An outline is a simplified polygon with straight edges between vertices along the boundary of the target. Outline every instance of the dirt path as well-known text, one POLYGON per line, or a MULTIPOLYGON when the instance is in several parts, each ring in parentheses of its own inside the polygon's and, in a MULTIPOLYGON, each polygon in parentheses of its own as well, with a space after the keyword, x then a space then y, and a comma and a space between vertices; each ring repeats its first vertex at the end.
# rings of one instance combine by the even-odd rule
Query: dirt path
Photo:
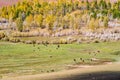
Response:
POLYGON ((111 63, 113 64, 101 65, 100 65, 92 67, 83 68, 71 70, 64 71, 51 73, 43 74, 32 75, 22 76, 16 77, 6 78, 2 77, 4 78, 0 80, 120 80, 120 63, 111 63))

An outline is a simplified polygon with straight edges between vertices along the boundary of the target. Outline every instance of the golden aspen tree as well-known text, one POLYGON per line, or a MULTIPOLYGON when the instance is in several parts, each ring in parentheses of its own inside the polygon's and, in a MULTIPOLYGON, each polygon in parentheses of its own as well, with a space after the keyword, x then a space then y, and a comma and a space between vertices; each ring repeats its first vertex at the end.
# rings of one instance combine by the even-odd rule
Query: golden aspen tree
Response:
POLYGON ((30 15, 26 17, 25 22, 25 26, 27 27, 31 27, 32 24, 34 19, 33 15, 30 15))
POLYGON ((94 24, 95 20, 93 17, 88 24, 88 27, 93 30, 95 29, 95 28, 94 24))
POLYGON ((104 17, 104 28, 108 28, 108 17, 104 17))
POLYGON ((40 13, 39 15, 35 15, 34 17, 34 21, 37 26, 42 27, 43 17, 40 13))
POLYGON ((45 18, 46 27, 50 30, 54 29, 53 28, 53 25, 56 19, 56 17, 52 15, 50 15, 45 18))
POLYGON ((16 25, 19 31, 22 32, 23 28, 23 24, 22 17, 21 19, 20 17, 16 19, 16 25))

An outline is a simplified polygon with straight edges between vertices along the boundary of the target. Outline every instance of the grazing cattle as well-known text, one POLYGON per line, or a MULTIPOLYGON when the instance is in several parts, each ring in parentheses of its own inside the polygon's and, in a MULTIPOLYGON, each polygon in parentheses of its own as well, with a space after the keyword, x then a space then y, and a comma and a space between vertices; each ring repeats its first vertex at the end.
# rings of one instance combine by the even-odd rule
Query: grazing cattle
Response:
POLYGON ((99 49, 97 52, 100 53, 99 49))
POLYGON ((82 60, 83 64, 85 61, 86 60, 82 60))
POLYGON ((40 49, 40 47, 37 48, 40 49))
POLYGON ((59 49, 60 47, 60 45, 58 44, 56 49, 59 49))
POLYGON ((80 60, 83 60, 81 57, 80 60))
POLYGON ((40 71, 43 73, 45 71, 40 71))
POLYGON ((51 59, 53 56, 50 56, 51 59))
POLYGON ((52 72, 56 71, 52 69, 51 72, 52 72))
POLYGON ((35 50, 32 51, 35 52, 35 50))
POLYGON ((74 62, 76 62, 76 59, 73 59, 74 62))
POLYGON ((92 52, 89 52, 89 56, 91 53, 92 52))

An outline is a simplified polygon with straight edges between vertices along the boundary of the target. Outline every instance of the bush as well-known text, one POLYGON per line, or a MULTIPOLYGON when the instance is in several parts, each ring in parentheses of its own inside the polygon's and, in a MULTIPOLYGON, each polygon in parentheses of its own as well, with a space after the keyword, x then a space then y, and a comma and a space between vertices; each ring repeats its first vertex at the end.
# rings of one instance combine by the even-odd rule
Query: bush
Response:
POLYGON ((9 41, 15 43, 20 42, 20 39, 14 38, 10 38, 9 41))
POLYGON ((66 39, 60 39, 59 45, 60 44, 67 44, 68 43, 66 39))
POLYGON ((33 42, 29 40, 24 42, 26 44, 32 44, 33 42))
POLYGON ((42 44, 42 41, 36 41, 36 44, 42 44))
POLYGON ((9 38, 7 37, 2 38, 3 41, 9 41, 9 38))
POLYGON ((53 44, 59 44, 59 41, 58 40, 54 40, 49 43, 53 44))
POLYGON ((5 37, 5 33, 4 32, 0 32, 0 39, 1 39, 5 37))
POLYGON ((99 43, 99 41, 97 40, 92 41, 95 43, 99 43))

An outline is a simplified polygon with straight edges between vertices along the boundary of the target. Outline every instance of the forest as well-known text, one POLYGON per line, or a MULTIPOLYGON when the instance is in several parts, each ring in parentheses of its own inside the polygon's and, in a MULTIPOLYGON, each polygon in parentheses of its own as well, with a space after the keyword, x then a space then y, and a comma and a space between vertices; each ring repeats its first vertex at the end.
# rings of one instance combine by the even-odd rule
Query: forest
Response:
POLYGON ((103 0, 97 0, 90 2, 88 0, 84 1, 72 0, 60 0, 48 2, 49 1, 39 0, 23 0, 22 2, 18 2, 16 5, 8 6, 0 8, 0 18, 4 18, 8 20, 10 22, 15 22, 16 24, 17 30, 19 30, 21 32, 26 30, 30 30, 32 28, 45 28, 49 30, 57 30, 58 28, 69 29, 80 29, 80 28, 85 26, 91 29, 103 28, 107 28, 108 26, 108 22, 111 20, 115 19, 119 20, 120 18, 120 1, 119 1, 112 3, 108 0, 109 1, 103 0))

